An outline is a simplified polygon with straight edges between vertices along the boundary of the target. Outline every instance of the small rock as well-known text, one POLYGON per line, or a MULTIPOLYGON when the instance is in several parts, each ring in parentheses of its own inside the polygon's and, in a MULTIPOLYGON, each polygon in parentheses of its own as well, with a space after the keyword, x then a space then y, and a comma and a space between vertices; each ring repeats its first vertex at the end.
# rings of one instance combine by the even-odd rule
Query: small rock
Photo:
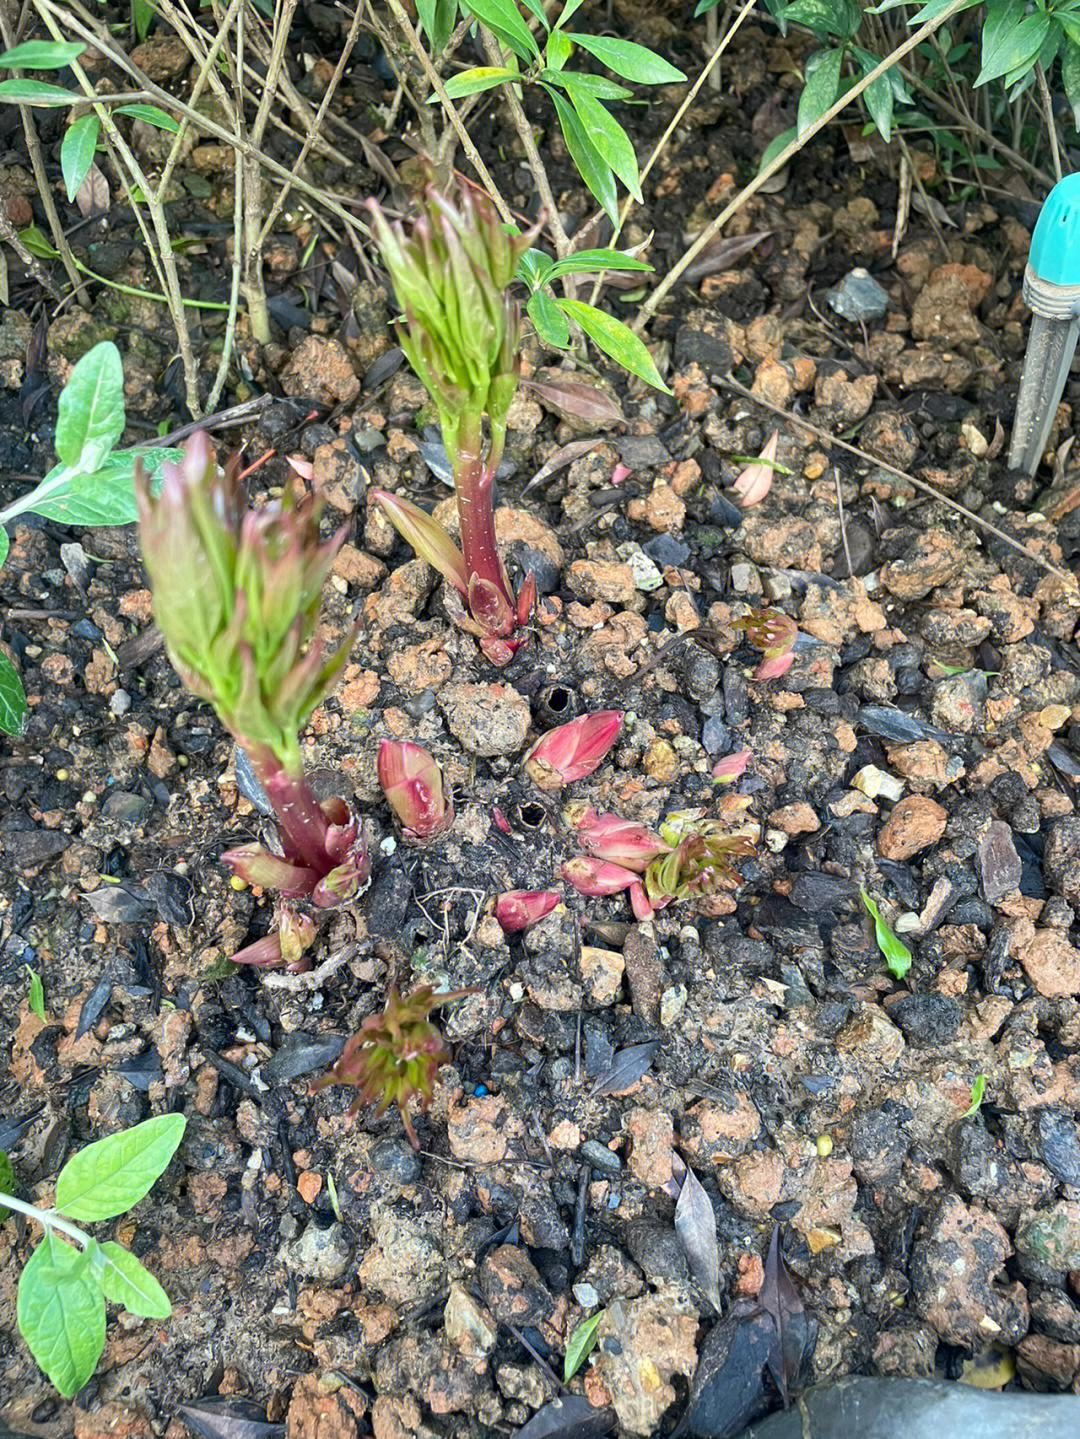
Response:
POLYGON ((654 1111, 636 1107, 625 1116, 625 1127, 632 1144, 629 1161, 630 1171, 649 1190, 660 1190, 672 1179, 672 1166, 674 1131, 672 1116, 664 1111, 654 1111))
POLYGON ((336 1223, 324 1228, 312 1220, 297 1239, 283 1246, 280 1256, 285 1265, 306 1282, 331 1283, 341 1278, 349 1267, 352 1255, 352 1249, 342 1226, 336 1223))
POLYGON ((955 999, 934 991, 905 994, 889 1008, 889 1013, 900 1028, 908 1042, 916 1048, 937 1047, 947 1044, 956 1036, 963 1019, 963 1009, 955 999))
POLYGON ((1016 1245, 1018 1253, 1030 1255, 1040 1263, 1054 1270, 1067 1271, 1080 1269, 1080 1202, 1062 1199, 1048 1209, 1029 1212, 1022 1217, 1016 1231, 1016 1245))
POLYGON ((337 339, 327 336, 307 335, 300 342, 280 376, 282 388, 287 395, 309 397, 327 406, 350 403, 360 392, 360 381, 353 369, 347 351, 337 339))
POLYGON ((899 599, 908 600, 922 599, 933 589, 954 580, 960 572, 963 561, 961 546, 951 535, 939 530, 929 530, 922 533, 905 549, 903 557, 883 566, 880 573, 881 582, 888 591, 899 599))
POLYGON ((344 1046, 344 1038, 336 1035, 324 1035, 312 1036, 300 1030, 288 1032, 271 1059, 262 1065, 261 1071, 265 1080, 274 1085, 287 1083, 305 1074, 327 1070, 338 1058, 344 1046))
POLYGON ((877 836, 877 848, 881 856, 892 861, 903 861, 940 840, 945 831, 948 816, 944 808, 928 796, 914 795, 901 800, 893 808, 888 819, 877 836))
POLYGON ((469 1293, 465 1287, 458 1283, 452 1283, 443 1315, 446 1337, 449 1342, 469 1359, 480 1360, 487 1356, 494 1347, 498 1336, 497 1327, 488 1313, 469 1293))
POLYGON ((1072 1116, 1062 1109, 1048 1108, 1039 1112, 1036 1131, 1039 1153, 1048 1167, 1063 1184, 1080 1190, 1080 1131, 1072 1116))
POLYGON ((495 1319, 520 1327, 537 1325, 550 1318, 554 1308, 554 1301, 523 1249, 504 1243, 487 1255, 480 1267, 480 1284, 485 1300, 495 1319))
POLYGON ((1031 920, 1022 918, 1013 922, 1011 931, 1012 949, 1037 991, 1048 998, 1060 998, 1080 994, 1080 951, 1073 947, 1059 930, 1049 929, 1036 930, 1031 920))
POLYGON ((600 1371, 623 1429, 634 1435, 648 1436, 655 1432, 663 1416, 677 1396, 671 1381, 676 1374, 689 1378, 696 1366, 697 1314, 677 1308, 669 1295, 651 1295, 628 1301, 616 1300, 604 1311, 597 1332, 600 1371))
POLYGON ((1023 866, 1014 844, 1010 827, 1004 821, 996 820, 989 825, 979 842, 976 854, 982 894, 987 903, 993 904, 1019 887, 1023 866))
POLYGON ((455 1158, 461 1161, 476 1164, 498 1163, 505 1158, 510 1140, 520 1134, 520 1122, 515 1119, 505 1100, 498 1096, 489 1095, 472 1099, 466 1103, 452 1105, 448 1117, 448 1136, 451 1150, 455 1158))
POLYGON ((958 267, 946 265, 934 270, 916 299, 911 318, 912 334, 916 340, 939 340, 946 347, 978 343, 981 337, 981 328, 973 312, 975 303, 971 288, 956 271, 958 267))
POLYGON ((855 322, 876 320, 884 316, 888 306, 888 294, 878 282, 862 267, 857 267, 844 276, 838 285, 825 292, 825 298, 836 313, 846 320, 855 322))
POLYGON ((582 559, 572 562, 566 574, 566 583, 571 592, 587 602, 598 599, 617 606, 625 606, 632 600, 636 587, 635 573, 629 564, 616 561, 598 561, 582 559))
POLYGON ((531 720, 531 711, 528 699, 510 687, 499 684, 477 684, 463 683, 444 686, 438 695, 438 703, 444 714, 449 728, 466 750, 484 758, 516 753, 524 744, 531 720))
POLYGON ((1029 1316, 1025 1291, 1020 1283, 1002 1284, 997 1278, 1012 1250, 1006 1231, 992 1215, 974 1205, 969 1209, 957 1195, 946 1195, 925 1238, 915 1244, 911 1266, 912 1293, 915 1311, 930 1323, 944 1341, 970 1348, 996 1340, 1008 1345, 1016 1343, 1027 1331, 1029 1316))

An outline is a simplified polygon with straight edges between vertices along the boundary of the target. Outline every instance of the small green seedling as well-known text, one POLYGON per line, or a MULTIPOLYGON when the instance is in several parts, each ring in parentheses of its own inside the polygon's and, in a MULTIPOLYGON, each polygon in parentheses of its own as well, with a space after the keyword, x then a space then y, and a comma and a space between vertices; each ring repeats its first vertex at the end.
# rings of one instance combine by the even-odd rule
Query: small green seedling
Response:
POLYGON ((903 980, 912 964, 912 954, 894 933, 881 915, 875 902, 864 888, 860 886, 860 893, 863 904, 874 921, 876 942, 889 970, 896 979, 903 980))
POLYGON ((54 1209, 43 1210, 16 1197, 13 1169, 5 1153, 0 1153, 0 1223, 14 1211, 40 1223, 46 1233, 27 1263, 19 1280, 16 1311, 18 1327, 36 1361, 63 1396, 73 1397, 91 1378, 105 1344, 107 1300, 140 1317, 163 1319, 171 1314, 171 1305, 162 1287, 131 1252, 110 1239, 100 1242, 70 1221, 94 1223, 119 1216, 141 1200, 167 1167, 181 1140, 187 1122, 182 1115, 161 1115, 91 1144, 70 1159, 58 1176, 54 1209))
POLYGON ((568 1382, 580 1368, 597 1342, 597 1329, 603 1314, 602 1310, 580 1322, 569 1337, 564 1359, 564 1382, 568 1382))
MULTIPOLYGON (((55 448, 60 461, 35 487, 0 512, 0 566, 7 556, 9 541, 4 525, 29 511, 62 524, 83 526, 131 524, 137 517, 133 479, 136 461, 140 459, 145 470, 156 477, 164 460, 179 457, 180 451, 158 448, 118 452, 114 449, 125 428, 124 381, 119 350, 108 340, 93 347, 74 367, 59 398, 55 448)), ((0 652, 0 732, 19 735, 28 708, 19 674, 7 656, 0 652)))
POLYGON ((44 1024, 48 1022, 45 1006, 44 990, 41 978, 28 963, 25 967, 29 978, 29 992, 28 1001, 30 1009, 44 1024))
POLYGON ((969 1107, 964 1113, 962 1118, 974 1117, 979 1111, 984 1097, 986 1085, 986 1076, 983 1072, 976 1076, 971 1088, 971 1102, 969 1107))

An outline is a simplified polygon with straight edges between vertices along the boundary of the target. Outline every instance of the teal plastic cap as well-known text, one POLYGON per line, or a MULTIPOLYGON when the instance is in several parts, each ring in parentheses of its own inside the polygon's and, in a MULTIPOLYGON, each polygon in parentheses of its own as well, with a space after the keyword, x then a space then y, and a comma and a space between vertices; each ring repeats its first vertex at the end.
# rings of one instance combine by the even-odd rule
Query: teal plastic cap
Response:
POLYGON ((1032 238, 1027 264, 1040 280, 1064 286, 1080 285, 1080 172, 1065 177, 1055 185, 1042 207, 1032 238))

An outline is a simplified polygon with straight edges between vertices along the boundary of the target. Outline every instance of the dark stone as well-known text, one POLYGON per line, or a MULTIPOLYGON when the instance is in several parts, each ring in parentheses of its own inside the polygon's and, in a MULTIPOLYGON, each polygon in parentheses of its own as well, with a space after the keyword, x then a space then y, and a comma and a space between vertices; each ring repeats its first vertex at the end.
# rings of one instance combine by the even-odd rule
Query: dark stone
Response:
POLYGON ((718 715, 712 715, 705 722, 702 729, 702 743, 707 753, 711 756, 716 756, 727 751, 731 745, 731 730, 718 715))
POLYGON ((1037 1126, 1037 1140, 1039 1152, 1046 1165, 1063 1184, 1080 1189, 1080 1138, 1074 1118, 1067 1111, 1057 1108, 1047 1108, 1039 1111, 1037 1126))
POLYGON ((668 534, 662 534, 642 545, 643 552, 658 565, 679 567, 685 564, 690 555, 690 545, 668 534))
POLYGON ((905 1158, 908 1147, 896 1115, 887 1108, 865 1110, 856 1116, 852 1125, 850 1147, 854 1172, 861 1183, 873 1186, 888 1182, 897 1176, 905 1158))
POLYGON ((581 1144, 579 1151, 582 1157, 589 1162, 593 1169, 607 1174, 616 1175, 621 1172, 622 1164, 618 1155, 598 1141, 590 1139, 581 1144))
POLYGON ((646 435, 642 436, 626 435, 615 442, 621 461, 635 472, 649 468, 658 468, 670 463, 672 456, 656 435, 646 435))
POLYGON ((994 904, 1019 886, 1022 874, 1022 862, 1014 844, 1009 826, 1001 820, 994 820, 979 841, 976 853, 981 887, 984 900, 989 904, 994 904))
POLYGON ((157 871, 148 876, 143 886, 146 893, 156 906, 160 919, 164 922, 175 927, 189 927, 194 921, 194 889, 190 880, 167 871, 157 871))
POLYGON ((313 1036, 298 1030, 288 1034, 270 1060, 262 1065, 261 1071, 265 1080, 273 1084, 283 1084, 308 1073, 325 1071, 332 1066, 343 1050, 344 1040, 341 1036, 333 1035, 313 1036))
POLYGON ((963 1009, 955 999, 934 991, 906 994, 889 1008, 889 1015, 899 1027, 910 1044, 919 1048, 944 1045, 955 1037, 963 1018, 963 1009))
MULTIPOLYGON (((1000 1393, 985 1392, 969 1385, 933 1380, 889 1379, 850 1377, 804 1391, 798 1405, 742 1430, 737 1439, 803 1439, 807 1433, 815 1439, 953 1439, 1074 1439, 1080 1428, 1080 1398, 1015 1391, 1000 1393)), ((706 1429, 690 1431, 699 1439, 719 1439, 719 1434, 706 1429)))
POLYGON ((419 1180, 422 1170, 422 1162, 419 1155, 405 1139, 385 1138, 377 1141, 372 1150, 371 1163, 377 1177, 402 1187, 415 1183, 419 1180))
POLYGON ((658 1287, 664 1284, 688 1288, 691 1281, 686 1259, 679 1240, 673 1227, 644 1220, 630 1225, 626 1231, 625 1244, 631 1256, 648 1278, 650 1284, 658 1287))

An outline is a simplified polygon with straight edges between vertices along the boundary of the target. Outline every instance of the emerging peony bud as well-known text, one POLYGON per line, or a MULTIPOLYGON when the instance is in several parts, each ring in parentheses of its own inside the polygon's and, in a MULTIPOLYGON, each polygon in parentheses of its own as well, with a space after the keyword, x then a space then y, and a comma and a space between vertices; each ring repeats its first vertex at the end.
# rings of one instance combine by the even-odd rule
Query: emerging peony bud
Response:
POLYGON ((312 1094, 332 1084, 353 1085, 358 1091, 349 1114, 355 1114, 363 1102, 376 1104, 376 1118, 396 1103, 411 1144, 420 1147, 407 1110, 412 1098, 417 1097, 422 1112, 431 1102, 435 1077, 440 1066, 451 1058, 439 1031, 429 1018, 434 1007, 476 992, 465 990, 437 994, 428 986, 421 986, 403 999, 391 988, 383 1012, 367 1017, 359 1031, 348 1040, 341 1055, 330 1072, 310 1086, 312 1094))
POLYGON ((444 792, 442 773, 436 761, 425 749, 414 743, 383 740, 380 745, 377 764, 378 781, 386 798, 402 826, 404 836, 415 841, 431 838, 447 830, 453 819, 453 804, 444 792))
POLYGON ((642 873, 655 858, 666 852, 669 848, 661 838, 641 825, 612 814, 598 816, 590 807, 578 824, 579 839, 589 854, 642 873))
POLYGON ((725 784, 733 782, 743 775, 752 757, 752 750, 744 749, 720 759, 713 767, 712 772, 713 782, 717 784, 725 784))
POLYGON ((495 917, 505 932, 512 933, 528 928, 543 918, 557 906, 561 898, 558 893, 551 891, 532 891, 516 890, 501 894, 495 901, 494 911, 495 917))
POLYGON ((779 436, 778 431, 774 430, 762 449, 759 459, 753 462, 742 471, 734 484, 741 508, 748 508, 761 502, 769 492, 772 484, 779 436))
POLYGON ((736 628, 743 630, 751 644, 763 653, 764 659, 755 672, 753 677, 759 681, 781 677, 793 663, 793 652, 798 633, 796 622, 779 611, 767 609, 756 609, 736 621, 736 628))
POLYGON ((791 666, 794 660, 794 652, 788 652, 772 658, 763 659, 754 672, 754 678, 759 681, 779 678, 784 675, 791 666))
POLYGON ((592 773, 614 744, 622 725, 623 712, 611 710, 581 716, 546 733, 531 750, 525 761, 525 768, 538 787, 546 791, 555 791, 592 773))
POLYGON ((640 876, 634 871, 614 863, 595 858, 578 857, 563 865, 561 873, 564 879, 581 893, 591 896, 606 896, 620 892, 640 883, 640 876))

